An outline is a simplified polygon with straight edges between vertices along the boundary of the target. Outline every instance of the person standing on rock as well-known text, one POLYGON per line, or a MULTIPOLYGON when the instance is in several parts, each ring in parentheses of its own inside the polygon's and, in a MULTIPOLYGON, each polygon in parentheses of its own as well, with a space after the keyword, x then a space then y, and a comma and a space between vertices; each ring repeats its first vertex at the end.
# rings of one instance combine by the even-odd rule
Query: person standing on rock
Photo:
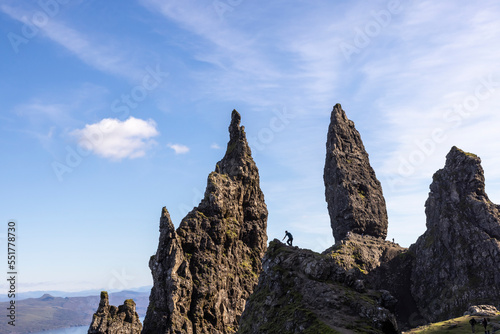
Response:
POLYGON ((472 333, 475 333, 475 325, 477 322, 475 318, 473 318, 469 321, 470 325, 471 323, 472 333))
POLYGON ((283 240, 287 237, 288 237, 287 244, 287 245, 292 246, 293 241, 293 237, 292 234, 287 231, 285 231, 285 237, 281 240, 283 240))

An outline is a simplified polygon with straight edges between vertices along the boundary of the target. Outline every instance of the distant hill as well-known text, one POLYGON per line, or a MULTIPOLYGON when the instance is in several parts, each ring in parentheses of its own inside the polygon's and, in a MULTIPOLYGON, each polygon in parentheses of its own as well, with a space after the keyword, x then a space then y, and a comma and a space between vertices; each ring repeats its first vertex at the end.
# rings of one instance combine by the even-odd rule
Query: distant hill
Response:
MULTIPOLYGON (((86 290, 74 292, 62 291, 54 290, 34 291, 30 291, 26 292, 16 293, 16 300, 21 300, 31 298, 39 298, 45 294, 49 294, 54 297, 76 297, 99 296, 102 290, 94 289, 92 290, 86 290)), ((144 286, 140 287, 128 289, 126 291, 143 292, 149 294, 152 286, 144 286)), ((0 294, 0 302, 5 302, 10 300, 6 294, 0 294)), ((107 290, 108 293, 118 293, 124 290, 107 290)))
MULTIPOLYGON (((53 329, 57 329, 78 326, 85 326, 90 325, 93 313, 96 311, 99 303, 99 294, 82 297, 56 297, 50 294, 45 294, 38 298, 30 298, 22 300, 16 300, 16 324, 15 329, 4 321, 0 322, 0 334, 15 333, 29 333, 53 329)), ((133 299, 136 303, 136 310, 140 317, 145 316, 149 300, 149 292, 123 291, 109 294, 111 305, 122 305, 125 299, 133 299)), ((5 310, 8 306, 8 302, 1 302, 0 308, 5 310)))

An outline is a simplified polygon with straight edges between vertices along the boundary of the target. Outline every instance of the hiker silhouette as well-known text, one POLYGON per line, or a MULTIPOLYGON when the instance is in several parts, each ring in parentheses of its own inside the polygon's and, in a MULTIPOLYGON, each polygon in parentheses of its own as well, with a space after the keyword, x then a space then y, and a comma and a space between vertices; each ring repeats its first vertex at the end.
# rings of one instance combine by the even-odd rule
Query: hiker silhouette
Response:
POLYGON ((293 241, 293 237, 291 233, 287 231, 285 231, 285 237, 281 240, 283 240, 287 237, 288 237, 287 244, 287 245, 292 246, 293 241))

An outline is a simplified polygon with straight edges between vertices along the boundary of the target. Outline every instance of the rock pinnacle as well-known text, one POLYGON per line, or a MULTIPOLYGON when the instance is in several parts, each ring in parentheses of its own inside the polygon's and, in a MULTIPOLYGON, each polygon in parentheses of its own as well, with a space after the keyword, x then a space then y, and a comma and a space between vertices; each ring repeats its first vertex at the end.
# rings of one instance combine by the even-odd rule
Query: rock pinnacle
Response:
POLYGON ((233 333, 238 329, 239 321, 247 300, 257 283, 258 277, 262 269, 261 260, 267 248, 267 209, 259 183, 259 174, 246 139, 244 127, 240 125, 241 115, 233 109, 229 130, 230 137, 224 157, 216 164, 215 171, 209 174, 205 194, 200 204, 189 213, 175 230, 167 210, 163 207, 160 222, 160 237, 156 254, 151 257, 149 264, 152 272, 154 284, 151 293, 150 302, 145 320, 143 333, 178 333, 195 334, 233 333))
POLYGON ((500 299, 500 277, 497 272, 500 265, 500 207, 490 201, 485 191, 485 180, 480 158, 473 154, 465 152, 454 146, 447 155, 445 167, 434 174, 428 198, 426 202, 427 230, 410 249, 416 256, 412 272, 412 294, 424 318, 429 321, 436 321, 459 315, 471 305, 495 303, 500 299))
POLYGON ((335 104, 331 114, 331 121, 328 132, 326 147, 327 152, 324 171, 325 195, 328 206, 333 234, 337 242, 345 238, 348 232, 369 235, 385 239, 387 233, 388 221, 385 202, 381 186, 369 162, 369 158, 359 134, 352 121, 348 119, 340 104, 335 104))

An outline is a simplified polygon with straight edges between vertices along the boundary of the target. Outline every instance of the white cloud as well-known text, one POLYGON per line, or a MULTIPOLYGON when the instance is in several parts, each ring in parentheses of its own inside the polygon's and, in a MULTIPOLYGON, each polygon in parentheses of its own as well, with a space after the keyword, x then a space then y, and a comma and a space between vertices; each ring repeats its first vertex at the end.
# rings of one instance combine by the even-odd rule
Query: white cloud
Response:
POLYGON ((156 123, 150 119, 148 121, 131 117, 125 121, 121 121, 117 119, 104 119, 97 123, 88 125, 84 128, 73 131, 72 134, 77 137, 79 145, 83 148, 91 151, 97 155, 114 160, 120 160, 124 158, 128 158, 132 159, 144 156, 147 150, 156 142, 151 138, 160 135, 156 128, 156 123))
POLYGON ((185 154, 189 152, 190 148, 184 145, 178 144, 168 144, 167 146, 175 151, 175 154, 185 154))
POLYGON ((210 147, 212 149, 217 149, 217 150, 222 148, 216 143, 212 143, 210 147))

